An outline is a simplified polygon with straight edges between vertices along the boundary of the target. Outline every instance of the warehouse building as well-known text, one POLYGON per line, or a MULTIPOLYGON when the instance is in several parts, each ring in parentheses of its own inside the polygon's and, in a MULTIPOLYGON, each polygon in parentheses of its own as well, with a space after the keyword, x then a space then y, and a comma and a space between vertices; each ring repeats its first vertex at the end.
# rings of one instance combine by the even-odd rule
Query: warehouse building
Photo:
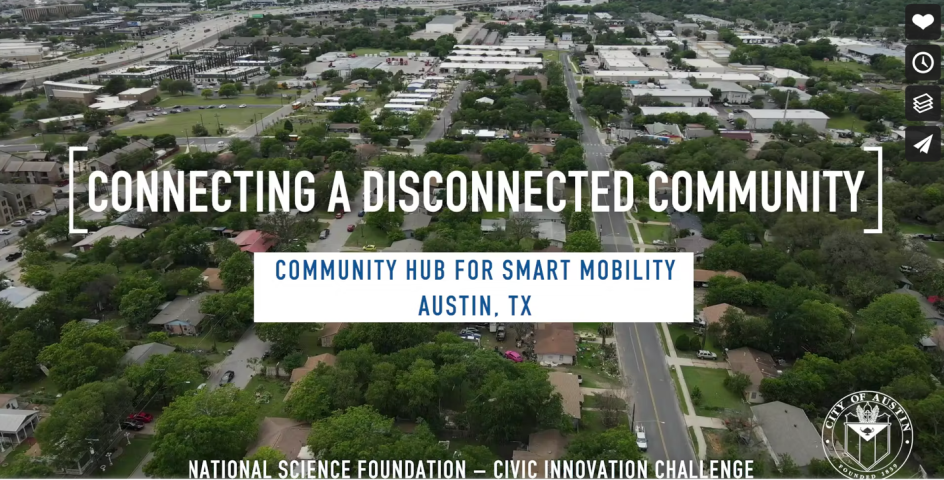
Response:
POLYGON ((705 106, 710 104, 712 96, 710 91, 702 89, 647 89, 643 88, 635 89, 631 88, 624 90, 630 102, 635 104, 636 98, 648 95, 658 99, 663 102, 668 102, 688 107, 705 106))
POLYGON ((474 50, 497 51, 512 51, 517 52, 520 54, 526 54, 529 50, 526 46, 484 45, 456 45, 452 48, 456 50, 474 50))
POLYGON ((465 20, 463 17, 455 16, 445 15, 435 17, 426 24, 425 31, 428 33, 453 34, 464 24, 465 20))
POLYGON ((133 88, 123 91, 118 94, 118 99, 121 101, 133 101, 141 105, 146 105, 159 95, 156 88, 150 87, 145 87, 143 88, 133 88))
POLYGON ((514 50, 474 50, 456 49, 451 52, 450 56, 494 57, 513 57, 518 56, 518 52, 514 50))
POLYGON ((635 54, 630 51, 606 51, 599 54, 603 68, 607 70, 616 71, 634 71, 649 70, 648 66, 638 59, 635 54))
POLYGON ((827 129, 827 122, 830 118, 823 113, 815 110, 805 109, 779 110, 747 109, 743 111, 747 117, 747 125, 749 129, 756 130, 771 130, 776 122, 791 122, 795 124, 807 124, 818 132, 824 133, 827 129))
POLYGON ((771 45, 779 43, 779 39, 775 37, 755 35, 737 35, 741 42, 745 44, 771 45))
POLYGON ((449 73, 460 69, 464 71, 496 71, 504 69, 513 72, 528 69, 542 69, 542 64, 518 63, 487 63, 459 62, 444 62, 438 65, 441 73, 449 73))
POLYGON ((710 59, 682 59, 682 63, 691 67, 697 68, 699 72, 710 72, 721 73, 725 72, 725 67, 722 65, 710 59))
POLYGON ((472 63, 529 63, 539 65, 543 63, 543 59, 539 57, 516 57, 499 56, 473 57, 457 56, 448 56, 446 59, 447 62, 472 63))
POLYGON ((43 85, 47 100, 75 101, 87 105, 94 103, 96 97, 103 86, 73 83, 45 81, 43 85))
POLYGON ((732 82, 716 81, 706 82, 707 88, 710 91, 716 89, 721 92, 721 97, 718 99, 723 102, 728 102, 736 104, 745 104, 750 103, 752 92, 732 82))
POLYGON ((140 11, 148 13, 180 13, 189 12, 191 8, 190 3, 139 3, 134 6, 140 11))
POLYGON ((117 78, 134 79, 149 81, 159 80, 169 77, 181 67, 177 65, 133 65, 98 74, 100 78, 105 79, 117 78))
POLYGON ((43 56, 43 46, 39 43, 13 42, 2 42, 0 45, 0 58, 4 61, 15 61, 36 62, 42 60, 43 56))
POLYGON ((596 45, 594 48, 597 53, 600 54, 606 51, 629 51, 638 56, 665 56, 670 50, 668 46, 660 45, 596 45), (645 54, 642 52, 645 48, 645 54))
POLYGON ((546 37, 541 35, 512 35, 505 38, 502 42, 503 46, 521 47, 530 49, 539 50, 546 48, 546 37))
POLYGON ((796 82, 795 86, 805 86, 809 77, 801 73, 789 69, 775 68, 768 68, 767 70, 760 74, 761 79, 774 83, 777 85, 781 85, 786 78, 794 78, 796 82))
POLYGON ((665 80, 670 78, 670 73, 663 71, 621 71, 597 70, 592 73, 594 80, 598 82, 619 83, 627 83, 631 84, 638 83, 652 83, 665 80))
POLYGON ((722 81, 733 82, 743 86, 756 86, 760 84, 761 80, 757 75, 742 73, 727 73, 705 72, 680 72, 674 71, 670 73, 671 78, 682 79, 694 78, 700 83, 704 83, 710 81, 722 81))
POLYGON ((249 83, 249 78, 262 73, 261 67, 255 66, 225 66, 211 69, 194 74, 197 79, 207 79, 223 81, 229 80, 234 81, 240 81, 245 83, 249 83))

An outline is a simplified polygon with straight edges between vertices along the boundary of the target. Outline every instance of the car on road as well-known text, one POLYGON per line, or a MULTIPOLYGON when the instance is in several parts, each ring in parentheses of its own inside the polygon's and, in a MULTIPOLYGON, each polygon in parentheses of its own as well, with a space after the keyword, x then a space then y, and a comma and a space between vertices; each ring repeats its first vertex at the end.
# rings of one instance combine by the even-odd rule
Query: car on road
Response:
POLYGON ((144 124, 148 123, 144 120, 140 120, 136 122, 139 124, 144 124))
POLYGON ((0 235, 9 235, 13 232, 9 229, 3 228, 0 228, 0 235))
POLYGON ((153 415, 145 412, 139 412, 132 414, 128 415, 127 419, 132 421, 136 421, 146 423, 151 423, 154 419, 153 415))
POLYGON ((713 352, 706 350, 699 350, 696 355, 698 359, 711 360, 717 360, 717 356, 718 355, 713 352))
POLYGON ((343 218, 344 214, 345 213, 338 211, 335 216, 336 219, 340 219, 343 218))
POLYGON ((374 252, 378 251, 375 245, 367 245, 363 247, 363 251, 374 252))
POLYGON ((41 216, 45 216, 49 213, 44 210, 36 210, 31 213, 32 216, 43 217, 41 216))
POLYGON ((637 446, 640 451, 646 452, 648 447, 647 439, 644 427, 640 425, 636 427, 636 440, 637 446))
POLYGON ((228 383, 232 382, 235 376, 235 372, 230 370, 231 371, 226 371, 221 379, 220 384, 218 385, 222 386, 228 383))
POLYGON ((226 142, 222 141, 218 141, 217 144, 218 147, 222 147, 226 146, 226 142))
MULTIPOLYGON (((354 224, 350 224, 347 228, 347 232, 352 232, 355 230, 355 226, 354 224)), ((3 234, 2 231, 3 230, 0 230, 0 234, 3 234)))
POLYGON ((17 227, 25 226, 28 223, 24 220, 17 220, 11 223, 13 224, 10 225, 17 227))
POLYGON ((10 254, 5 257, 6 262, 11 262, 16 260, 23 256, 22 252, 18 251, 10 254))
POLYGON ((222 104, 217 107, 219 109, 223 109, 227 108, 227 105, 226 104, 222 104))
POLYGON ((320 233, 319 238, 321 240, 325 240, 330 235, 330 231, 329 229, 325 229, 320 233))
POLYGON ((208 107, 204 106, 201 105, 201 106, 196 107, 200 110, 206 109, 208 107))
POLYGON ((663 240, 657 239, 655 240, 653 240, 652 244, 655 245, 665 245, 668 243, 663 240))
POLYGON ((123 421, 120 425, 122 430, 132 430, 139 431, 144 429, 144 425, 142 423, 134 421, 123 421))
POLYGON ((246 104, 243 104, 239 105, 239 108, 246 108, 247 106, 246 104))
POLYGON ((358 217, 363 217, 365 216, 365 212, 366 211, 362 210, 358 212, 358 217))

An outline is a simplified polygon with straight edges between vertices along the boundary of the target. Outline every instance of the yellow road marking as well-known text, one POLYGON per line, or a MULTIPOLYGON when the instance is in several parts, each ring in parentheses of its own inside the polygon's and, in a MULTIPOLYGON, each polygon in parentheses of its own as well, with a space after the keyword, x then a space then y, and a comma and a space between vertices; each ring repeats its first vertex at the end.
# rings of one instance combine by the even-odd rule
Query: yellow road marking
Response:
POLYGON ((650 396, 653 404, 653 409, 656 419, 656 425, 659 432, 660 440, 663 445, 664 451, 667 455, 669 454, 664 433, 661 427, 661 422, 659 418, 656 400, 652 391, 652 383, 649 377, 645 359, 643 352, 637 324, 634 323, 634 331, 635 329, 637 343, 639 347, 639 354, 643 363, 643 370, 649 389, 650 396))

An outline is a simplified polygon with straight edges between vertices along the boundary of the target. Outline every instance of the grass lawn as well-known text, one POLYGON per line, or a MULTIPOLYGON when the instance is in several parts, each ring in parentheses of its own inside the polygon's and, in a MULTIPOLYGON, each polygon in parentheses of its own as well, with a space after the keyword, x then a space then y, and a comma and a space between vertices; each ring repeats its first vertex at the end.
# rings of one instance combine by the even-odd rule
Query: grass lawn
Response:
POLYGON ((641 201, 635 204, 637 210, 633 212, 633 216, 638 220, 645 216, 650 222, 664 222, 668 223, 670 220, 669 216, 664 212, 654 212, 647 203, 642 203, 641 201))
POLYGON ((583 331, 592 332, 593 334, 597 334, 599 326, 602 324, 598 322, 596 323, 574 323, 574 331, 583 331))
POLYGON ((670 233, 670 226, 664 225, 657 225, 645 224, 639 223, 639 228, 643 238, 643 243, 647 244, 652 244, 652 241, 659 239, 667 241, 670 233))
POLYGON ((193 125, 201 123, 201 114, 203 123, 212 134, 216 132, 217 121, 225 129, 244 129, 252 125, 254 114, 257 118, 266 116, 274 112, 276 108, 247 108, 243 109, 233 108, 231 109, 183 112, 179 114, 162 116, 151 122, 144 124, 135 124, 115 131, 122 136, 145 135, 151 137, 166 133, 173 134, 180 137, 185 130, 188 134, 193 125))
POLYGON ((14 478, 11 473, 7 473, 8 466, 14 462, 17 459, 25 455, 30 446, 29 444, 24 442, 19 445, 11 452, 7 455, 2 464, 0 464, 0 478, 14 478))
POLYGON ((925 244, 929 250, 929 254, 934 257, 940 259, 944 259, 944 242, 936 242, 926 241, 925 244))
POLYGON ((545 62, 555 61, 560 62, 560 52, 557 50, 552 50, 550 51, 542 51, 542 56, 545 62))
POLYGON ((696 387, 700 389, 703 399, 695 406, 696 414, 701 416, 720 417, 724 416, 726 410, 732 410, 743 413, 745 406, 743 400, 726 389, 723 384, 724 379, 728 377, 728 371, 723 369, 692 367, 682 366, 682 371, 690 394, 696 387))
POLYGON ((318 327, 318 329, 308 332, 303 333, 299 341, 299 345, 302 353, 307 356, 314 356, 325 353, 333 353, 333 348, 329 347, 322 347, 320 343, 320 338, 322 329, 318 327))
POLYGON ((135 469, 149 452, 154 441, 153 437, 149 436, 132 438, 130 445, 122 441, 120 446, 122 450, 121 455, 113 459, 113 465, 107 467, 104 472, 100 469, 95 469, 93 476, 101 478, 128 478, 133 474, 135 469))
MULTIPOLYGON (((215 105, 226 104, 230 108, 234 108, 241 104, 254 105, 277 105, 290 104, 292 101, 287 98, 281 99, 279 95, 275 95, 264 97, 258 97, 253 94, 243 94, 236 97, 229 98, 213 97, 207 99, 197 94, 192 95, 172 96, 164 98, 158 105, 162 107, 169 107, 175 105, 188 106, 215 105)), ((296 97, 292 92, 292 98, 296 97)))
POLYGON ((581 386, 588 388, 609 388, 618 387, 620 383, 619 379, 607 376, 605 376, 595 369, 591 369, 583 366, 567 366, 561 369, 574 374, 581 374, 583 381, 581 386))
MULTIPOLYGON (((697 334, 689 325, 678 323, 668 323, 668 328, 674 345, 675 340, 682 334, 688 335, 690 337, 697 334)), ((712 343, 711 340, 705 337, 703 348, 717 354, 721 359, 723 351, 712 343)), ((683 351, 676 348, 677 353, 679 357, 695 358, 695 351, 683 351)))
POLYGON ((925 234, 934 233, 935 227, 931 225, 926 225, 911 223, 900 223, 899 228, 900 232, 906 234, 917 234, 921 233, 925 234))
POLYGON ((196 350, 203 350, 208 353, 212 352, 215 344, 216 352, 225 352, 234 346, 236 342, 225 342, 216 340, 212 335, 202 335, 200 336, 172 336, 168 338, 168 343, 183 349, 196 350))
MULTIPOLYGON (((583 408, 600 408, 600 400, 599 395, 587 395, 584 398, 583 408)), ((616 401, 620 404, 619 409, 627 409, 626 401, 620 398, 616 398, 616 401)))
POLYGON ((866 131, 864 129, 867 124, 867 122, 857 118, 853 113, 846 113, 840 116, 831 118, 827 121, 827 128, 836 129, 848 130, 863 133, 866 131))
POLYGON ((255 396, 259 408, 257 415, 260 419, 264 417, 286 417, 284 409, 284 399, 290 387, 289 383, 283 380, 265 377, 260 375, 252 378, 248 383, 244 390, 255 396))
POLYGON ((860 74, 872 72, 872 70, 869 66, 855 62, 833 62, 815 61, 815 59, 812 63, 813 68, 820 67, 825 67, 828 71, 849 70, 860 74))
POLYGON ((670 376, 672 377, 674 384, 674 388, 680 408, 684 415, 688 415, 689 413, 682 391, 680 382, 678 376, 677 368, 670 368, 670 376))
POLYGON ((378 248, 390 247, 391 243, 385 232, 365 224, 359 224, 352 233, 345 244, 346 247, 360 247, 368 245, 373 245, 378 248))
MULTIPOLYGON (((603 431, 607 429, 603 424, 603 417, 601 411, 586 410, 585 408, 581 413, 581 429, 584 431, 603 431)), ((629 420, 627 415, 619 415, 619 426, 629 426, 629 420)))

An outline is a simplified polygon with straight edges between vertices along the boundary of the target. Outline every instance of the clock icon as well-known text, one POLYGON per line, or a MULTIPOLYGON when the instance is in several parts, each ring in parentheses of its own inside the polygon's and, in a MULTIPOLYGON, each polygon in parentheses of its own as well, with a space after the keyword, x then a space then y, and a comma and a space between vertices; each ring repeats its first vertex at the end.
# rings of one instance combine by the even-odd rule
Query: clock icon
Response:
POLYGON ((912 59, 912 66, 917 74, 928 74, 936 65, 936 60, 927 52, 918 52, 912 59))
POLYGON ((937 45, 907 45, 905 50, 905 72, 907 80, 916 81, 936 81, 940 79, 941 69, 941 46, 937 45))

